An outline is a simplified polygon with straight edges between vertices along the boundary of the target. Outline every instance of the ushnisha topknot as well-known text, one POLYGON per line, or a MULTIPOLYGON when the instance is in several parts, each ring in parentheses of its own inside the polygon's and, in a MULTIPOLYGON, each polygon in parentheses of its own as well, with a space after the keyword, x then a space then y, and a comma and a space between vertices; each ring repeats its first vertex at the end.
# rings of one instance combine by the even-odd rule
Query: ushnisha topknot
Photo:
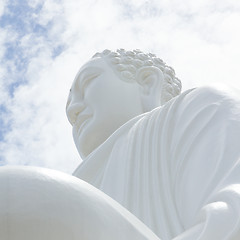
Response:
POLYGON ((164 104, 174 97, 180 94, 182 85, 180 80, 175 76, 175 72, 173 68, 167 65, 162 59, 158 58, 155 54, 149 53, 144 53, 138 49, 131 51, 127 51, 123 49, 117 49, 116 52, 107 49, 100 53, 96 53, 92 58, 101 57, 108 63, 112 66, 117 75, 124 81, 128 82, 132 82, 137 81, 136 74, 139 69, 143 67, 149 66, 153 66, 159 68, 162 72, 164 76, 164 81, 162 85, 161 98, 161 104, 164 104))

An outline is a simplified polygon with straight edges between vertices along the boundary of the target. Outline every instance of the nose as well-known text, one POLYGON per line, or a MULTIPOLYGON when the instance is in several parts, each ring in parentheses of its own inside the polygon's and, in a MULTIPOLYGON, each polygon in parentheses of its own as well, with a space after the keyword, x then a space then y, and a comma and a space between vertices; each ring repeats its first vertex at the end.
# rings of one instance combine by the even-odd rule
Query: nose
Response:
POLYGON ((85 105, 83 103, 75 102, 74 102, 70 99, 69 98, 66 106, 66 111, 67 117, 71 125, 75 125, 74 124, 76 121, 78 115, 85 109, 85 105))

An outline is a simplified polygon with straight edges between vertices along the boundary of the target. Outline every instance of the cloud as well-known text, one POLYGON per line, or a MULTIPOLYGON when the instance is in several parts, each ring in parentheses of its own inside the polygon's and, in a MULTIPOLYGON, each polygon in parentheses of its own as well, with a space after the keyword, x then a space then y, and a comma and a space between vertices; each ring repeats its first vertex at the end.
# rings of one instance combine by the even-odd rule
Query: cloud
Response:
POLYGON ((92 0, 86 1, 64 0, 32 0, 12 3, 4 1, 6 7, 0 9, 4 22, 0 29, 0 54, 1 64, 0 68, 1 118, 2 131, 0 148, 2 164, 29 165, 48 167, 71 173, 81 161, 74 146, 71 135, 71 128, 65 116, 65 104, 71 83, 80 66, 96 52, 107 48, 111 49, 122 48, 130 49, 137 48, 155 53, 175 69, 178 77, 182 80, 184 89, 211 83, 221 82, 239 87, 240 83, 237 77, 240 73, 238 65, 240 35, 238 30, 240 19, 240 4, 236 1, 211 0, 197 1, 183 0, 180 5, 178 1, 138 1, 134 0, 122 1, 110 0, 102 1, 92 0))

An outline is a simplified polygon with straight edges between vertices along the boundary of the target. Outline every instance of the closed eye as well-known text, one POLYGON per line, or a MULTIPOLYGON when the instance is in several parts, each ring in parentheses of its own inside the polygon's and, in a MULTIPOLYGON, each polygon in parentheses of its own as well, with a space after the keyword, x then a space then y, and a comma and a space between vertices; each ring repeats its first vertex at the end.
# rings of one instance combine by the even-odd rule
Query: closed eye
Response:
POLYGON ((101 74, 99 73, 94 73, 96 74, 92 74, 83 78, 83 82, 82 80, 80 88, 81 94, 83 96, 83 98, 86 90, 86 89, 91 82, 101 74))

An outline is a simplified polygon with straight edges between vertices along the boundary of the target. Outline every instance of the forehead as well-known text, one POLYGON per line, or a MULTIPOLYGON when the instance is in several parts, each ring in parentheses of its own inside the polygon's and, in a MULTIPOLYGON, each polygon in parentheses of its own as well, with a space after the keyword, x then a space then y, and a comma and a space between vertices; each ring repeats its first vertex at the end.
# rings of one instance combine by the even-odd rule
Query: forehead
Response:
POLYGON ((80 69, 77 74, 75 78, 78 78, 82 73, 91 71, 91 72, 95 70, 95 71, 100 70, 104 71, 107 67, 108 68, 107 64, 105 62, 102 58, 98 57, 96 58, 94 58, 85 63, 80 69))
POLYGON ((106 67, 106 63, 99 57, 90 60, 83 65, 78 72, 75 77, 71 87, 70 91, 80 82, 86 77, 93 74, 103 72, 107 66, 106 67))

